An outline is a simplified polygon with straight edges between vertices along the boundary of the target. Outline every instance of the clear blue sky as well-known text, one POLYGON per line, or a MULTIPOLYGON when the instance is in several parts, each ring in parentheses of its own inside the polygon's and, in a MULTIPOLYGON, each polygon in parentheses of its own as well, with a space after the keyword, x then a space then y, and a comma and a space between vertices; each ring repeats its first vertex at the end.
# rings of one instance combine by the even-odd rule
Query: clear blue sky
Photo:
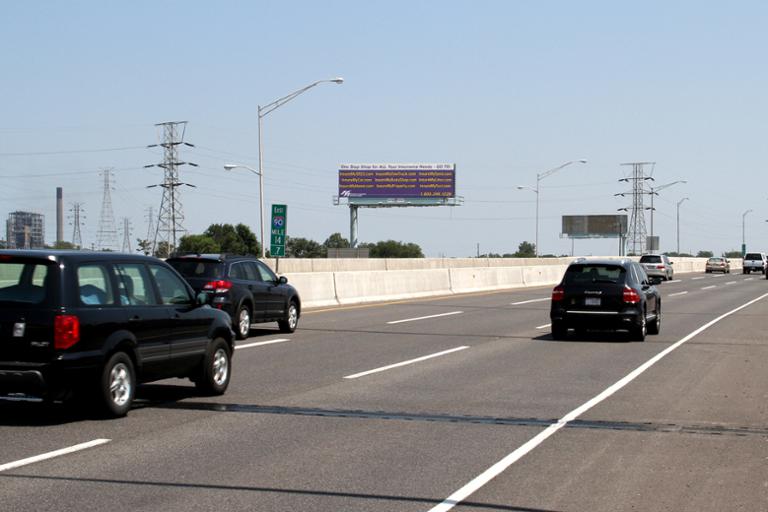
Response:
MULTIPOLYGON (((427 256, 470 256, 477 252, 514 252, 522 240, 534 241, 534 194, 515 185, 535 186, 535 175, 569 160, 588 158, 588 165, 570 166, 542 181, 540 246, 543 253, 571 253, 570 241, 559 238, 561 215, 614 213, 630 201, 613 195, 627 190, 622 162, 655 161, 656 185, 687 179, 656 196, 654 223, 663 250, 676 250, 676 202, 689 196, 681 208, 681 251, 739 249, 743 211, 755 210, 745 218, 748 248, 768 251, 768 179, 763 169, 768 159, 768 44, 768 2, 723 2, 503 1, 463 2, 391 1, 243 2, 4 2, 0 11, 0 181, 0 217, 13 210, 33 210, 46 214, 46 240, 55 239, 55 186, 63 186, 66 208, 74 201, 85 202, 84 244, 95 241, 103 194, 99 169, 115 168, 113 207, 119 229, 125 216, 133 223, 132 243, 146 235, 146 209, 160 206, 161 190, 144 188, 162 180, 161 170, 142 167, 162 160, 159 151, 144 147, 158 141, 155 122, 188 120, 186 139, 198 148, 182 150, 181 157, 201 166, 182 169, 182 180, 198 186, 181 192, 187 230, 200 234, 210 223, 247 223, 258 233, 258 180, 254 174, 222 171, 224 162, 257 165, 257 107, 314 81, 342 75, 344 85, 322 84, 264 119, 265 202, 288 204, 288 235, 322 241, 335 231, 349 236, 349 208, 333 205, 339 164, 351 162, 456 162, 461 207, 360 210, 359 237, 362 242, 392 239, 419 243, 427 256)), ((576 241, 577 254, 615 254, 616 241, 576 241)), ((65 239, 71 239, 72 227, 66 224, 65 239)))

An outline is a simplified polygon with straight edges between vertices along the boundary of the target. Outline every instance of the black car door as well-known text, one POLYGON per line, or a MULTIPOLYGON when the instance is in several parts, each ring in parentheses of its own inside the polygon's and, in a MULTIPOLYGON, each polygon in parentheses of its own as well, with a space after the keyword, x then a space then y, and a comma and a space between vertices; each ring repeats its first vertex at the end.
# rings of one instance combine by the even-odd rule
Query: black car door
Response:
POLYGON ((657 307, 657 291, 655 287, 651 282, 645 270, 641 265, 638 264, 633 266, 635 270, 637 282, 645 298, 646 310, 646 316, 656 313, 657 307))
POLYGON ((250 261, 238 261, 230 264, 229 276, 234 285, 241 289, 246 290, 245 296, 252 296, 252 322, 258 322, 265 318, 267 310, 267 303, 269 299, 269 291, 268 284, 263 282, 260 276, 250 261))
POLYGON ((287 302, 287 290, 285 286, 279 284, 277 276, 263 263, 259 261, 252 262, 254 269, 258 274, 262 280, 267 285, 268 295, 266 306, 266 316, 271 318, 284 316, 287 302))
POLYGON ((179 275, 170 268, 160 264, 150 264, 149 268, 154 279, 159 300, 170 320, 169 336, 171 345, 171 358, 173 365, 172 372, 178 373, 187 371, 195 366, 205 354, 209 339, 208 335, 213 319, 213 315, 208 315, 202 307, 198 306, 194 298, 192 289, 179 275))

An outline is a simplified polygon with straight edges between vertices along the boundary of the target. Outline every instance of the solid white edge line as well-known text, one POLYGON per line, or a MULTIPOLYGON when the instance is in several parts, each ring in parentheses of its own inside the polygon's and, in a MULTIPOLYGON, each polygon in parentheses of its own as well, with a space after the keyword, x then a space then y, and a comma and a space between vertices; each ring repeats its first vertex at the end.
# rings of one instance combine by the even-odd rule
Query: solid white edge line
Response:
POLYGON ((387 324, 397 324, 401 323, 433 318, 461 314, 464 312, 462 311, 453 311, 453 312, 431 315, 427 316, 419 317, 387 322, 387 324))
POLYGON ((559 430, 627 385, 652 366, 685 343, 710 327, 731 315, 767 297, 768 292, 718 317, 695 330, 677 342, 661 352, 631 372, 623 378, 587 402, 572 411, 496 463, 450 496, 438 505, 429 510, 429 512, 447 512, 463 501, 521 458, 534 449, 559 430))
POLYGON ((551 323, 547 323, 549 324, 540 325, 542 326, 537 326, 536 329, 543 329, 551 326, 551 323))
POLYGON ((547 301, 551 299, 550 297, 546 297, 544 298, 534 299, 517 302, 510 303, 510 305, 521 305, 525 304, 538 302, 547 301))
POLYGON ((0 472, 1 472, 57 457, 83 450, 110 442, 110 439, 95 439, 95 440, 46 453, 12 462, 0 465, 0 472))
POLYGON ((689 293, 688 291, 681 291, 683 292, 679 292, 673 293, 668 295, 668 297, 678 296, 683 295, 689 293))
POLYGON ((462 346, 440 352, 398 363, 351 375, 343 377, 346 379, 353 379, 372 374, 388 370, 394 368, 412 364, 458 351, 470 348, 469 346, 462 346))
POLYGON ((289 339, 276 339, 272 340, 260 342, 256 342, 243 345, 236 345, 235 350, 254 347, 290 341, 289 339))

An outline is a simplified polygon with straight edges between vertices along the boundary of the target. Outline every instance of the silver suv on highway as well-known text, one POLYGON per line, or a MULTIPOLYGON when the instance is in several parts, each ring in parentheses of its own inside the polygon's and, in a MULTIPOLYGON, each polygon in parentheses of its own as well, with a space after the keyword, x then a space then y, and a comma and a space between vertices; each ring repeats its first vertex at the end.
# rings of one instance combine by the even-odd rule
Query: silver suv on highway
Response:
POLYGON ((672 280, 674 272, 673 273, 672 263, 666 255, 645 254, 647 255, 642 255, 639 261, 649 277, 660 277, 665 280, 672 280))
POLYGON ((746 253, 743 260, 743 274, 747 274, 757 270, 761 273, 765 273, 767 258, 765 253, 746 253))

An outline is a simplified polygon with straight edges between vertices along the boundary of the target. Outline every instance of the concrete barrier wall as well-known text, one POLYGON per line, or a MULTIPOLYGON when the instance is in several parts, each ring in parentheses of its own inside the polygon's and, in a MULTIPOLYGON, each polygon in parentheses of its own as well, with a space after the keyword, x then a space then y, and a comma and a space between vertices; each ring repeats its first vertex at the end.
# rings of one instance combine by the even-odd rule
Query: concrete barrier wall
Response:
MULTIPOLYGON (((575 258, 543 258, 537 259, 493 258, 437 259, 281 259, 278 264, 273 260, 266 260, 274 270, 277 265, 279 274, 287 276, 289 280, 300 292, 304 308, 412 298, 538 286, 555 285, 561 280, 567 266, 575 258)), ((671 258, 676 274, 703 272, 707 258, 671 258)), ((741 271, 741 259, 731 259, 731 272, 741 271)))

